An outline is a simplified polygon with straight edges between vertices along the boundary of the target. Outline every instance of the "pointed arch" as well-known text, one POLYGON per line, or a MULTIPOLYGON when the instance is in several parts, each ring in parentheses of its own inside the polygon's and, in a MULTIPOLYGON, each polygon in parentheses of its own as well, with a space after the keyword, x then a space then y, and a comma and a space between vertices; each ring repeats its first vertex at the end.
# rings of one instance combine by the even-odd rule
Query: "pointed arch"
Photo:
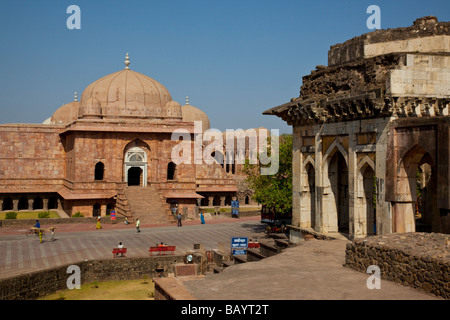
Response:
POLYGON ((357 183, 357 197, 362 198, 360 197, 364 197, 364 182, 363 184, 364 178, 364 173, 366 169, 370 167, 375 173, 375 162, 368 156, 366 154, 358 164, 357 167, 357 178, 358 176, 357 183))
POLYGON ((333 157, 335 153, 339 151, 342 155, 345 160, 347 167, 349 166, 349 158, 347 150, 343 147, 341 143, 339 143, 336 138, 331 145, 329 147, 325 153, 323 157, 323 163, 324 165, 333 157))

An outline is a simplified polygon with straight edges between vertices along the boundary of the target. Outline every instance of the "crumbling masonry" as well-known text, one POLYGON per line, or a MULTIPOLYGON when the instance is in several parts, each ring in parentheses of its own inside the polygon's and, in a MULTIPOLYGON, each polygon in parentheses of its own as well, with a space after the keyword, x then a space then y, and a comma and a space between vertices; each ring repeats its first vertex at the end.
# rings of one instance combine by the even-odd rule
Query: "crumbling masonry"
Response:
POLYGON ((294 148, 293 153, 293 225, 302 228, 310 228, 323 233, 339 232, 348 234, 351 238, 398 232, 428 231, 450 233, 449 129, 450 125, 449 107, 450 99, 450 22, 440 22, 433 16, 417 19, 411 27, 375 31, 351 39, 342 44, 331 46, 328 56, 328 66, 319 66, 303 79, 300 96, 283 105, 264 111, 265 115, 276 115, 293 127, 294 148))

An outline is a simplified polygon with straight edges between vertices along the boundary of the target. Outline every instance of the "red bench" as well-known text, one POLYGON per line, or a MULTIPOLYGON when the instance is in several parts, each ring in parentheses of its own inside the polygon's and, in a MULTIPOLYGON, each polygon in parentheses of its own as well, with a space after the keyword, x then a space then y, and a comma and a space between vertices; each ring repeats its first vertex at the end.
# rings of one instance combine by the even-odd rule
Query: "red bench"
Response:
POLYGON ((167 251, 171 252, 173 255, 176 248, 176 246, 159 246, 155 247, 150 247, 149 251, 151 256, 153 252, 159 252, 159 254, 160 256, 162 252, 164 256, 165 255, 167 251))
POLYGON ((127 252, 127 248, 114 248, 112 252, 114 257, 115 258, 117 254, 120 254, 125 257, 125 253, 127 252))
POLYGON ((248 248, 250 249, 255 248, 259 248, 260 246, 261 245, 257 242, 249 242, 248 244, 248 248))

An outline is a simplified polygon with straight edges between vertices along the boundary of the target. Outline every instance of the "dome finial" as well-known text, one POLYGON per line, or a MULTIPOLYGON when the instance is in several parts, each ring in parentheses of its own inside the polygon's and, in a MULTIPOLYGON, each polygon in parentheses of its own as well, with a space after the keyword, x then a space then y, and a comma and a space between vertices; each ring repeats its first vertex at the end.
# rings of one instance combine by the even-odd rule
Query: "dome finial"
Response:
POLYGON ((125 58, 125 62, 124 62, 126 66, 125 69, 126 70, 130 70, 129 66, 130 64, 128 52, 127 53, 125 58))
POLYGON ((190 97, 186 96, 186 105, 189 105, 189 98, 190 97))
POLYGON ((75 90, 74 97, 74 102, 78 102, 78 96, 76 91, 75 90))

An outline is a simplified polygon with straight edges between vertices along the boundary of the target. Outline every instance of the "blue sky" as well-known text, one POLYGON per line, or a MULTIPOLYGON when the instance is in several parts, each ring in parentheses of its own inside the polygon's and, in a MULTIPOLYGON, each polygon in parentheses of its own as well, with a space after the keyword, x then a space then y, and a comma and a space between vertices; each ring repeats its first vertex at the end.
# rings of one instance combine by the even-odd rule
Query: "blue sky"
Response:
POLYGON ((125 53, 129 52, 132 70, 142 73, 162 83, 169 90, 174 100, 184 105, 186 96, 190 96, 190 103, 206 112, 210 119, 212 128, 222 129, 264 127, 290 133, 291 129, 279 118, 261 115, 263 111, 286 102, 299 95, 302 76, 306 75, 318 65, 327 65, 327 55, 330 46, 371 31, 366 27, 368 5, 378 5, 381 10, 381 29, 410 26, 419 17, 434 15, 441 21, 450 21, 450 0, 409 1, 401 0, 392 1, 344 0, 340 1, 262 0, 173 0, 169 1, 135 0, 124 1, 114 0, 0 0, 0 123, 41 123, 63 104, 73 101, 73 92, 77 91, 79 96, 89 84, 106 75, 123 69, 125 53), (70 16, 66 11, 71 4, 81 8, 81 30, 69 30, 65 23, 70 16))

